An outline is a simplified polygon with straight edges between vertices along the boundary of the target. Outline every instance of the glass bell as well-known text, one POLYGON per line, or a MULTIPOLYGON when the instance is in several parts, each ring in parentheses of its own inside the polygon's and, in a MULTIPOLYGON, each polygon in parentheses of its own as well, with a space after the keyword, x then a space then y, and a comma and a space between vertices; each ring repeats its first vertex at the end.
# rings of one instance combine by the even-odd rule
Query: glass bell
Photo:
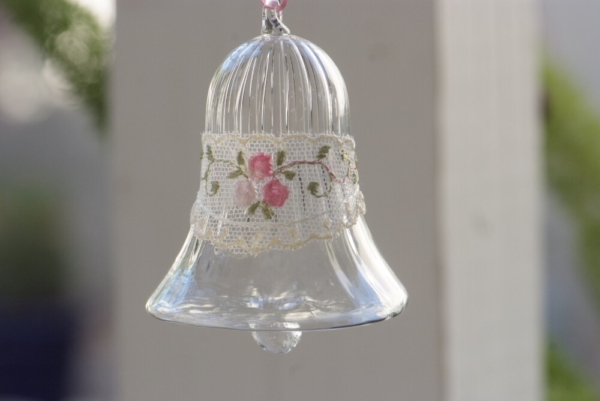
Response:
POLYGON ((264 1, 262 35, 240 46, 229 55, 214 75, 208 94, 205 132, 202 136, 201 178, 198 196, 191 213, 191 228, 184 245, 167 275, 146 304, 147 311, 159 319, 192 325, 251 331, 256 341, 269 352, 286 353, 295 348, 303 331, 348 327, 386 320, 399 314, 407 303, 407 293, 377 249, 364 220, 364 201, 358 185, 358 172, 353 139, 350 132, 348 93, 341 74, 327 54, 314 44, 291 34, 280 18, 285 2, 264 1))

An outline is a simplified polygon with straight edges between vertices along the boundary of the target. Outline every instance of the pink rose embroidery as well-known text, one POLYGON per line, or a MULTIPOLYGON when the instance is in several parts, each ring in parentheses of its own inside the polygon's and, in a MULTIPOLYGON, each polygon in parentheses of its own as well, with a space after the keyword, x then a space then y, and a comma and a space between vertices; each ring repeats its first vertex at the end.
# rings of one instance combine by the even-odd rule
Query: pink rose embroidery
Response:
POLYGON ((248 174, 249 178, 255 181, 261 181, 267 178, 272 176, 272 167, 271 156, 263 153, 257 153, 249 159, 248 164, 248 174))
POLYGON ((269 205, 275 207, 282 207, 287 200, 290 192, 288 187, 284 185, 277 179, 273 179, 264 185, 263 189, 264 197, 264 202, 269 205))
POLYGON ((246 178, 238 180, 235 184, 234 193, 234 201, 235 205, 244 208, 249 206, 253 203, 257 196, 256 190, 254 184, 246 178))
POLYGON ((347 165, 347 172, 345 177, 337 177, 332 170, 326 163, 330 154, 331 145, 324 145, 319 148, 313 160, 287 160, 286 150, 277 150, 274 162, 270 154, 258 152, 247 160, 244 153, 245 149, 238 150, 236 160, 220 159, 216 158, 211 145, 206 145, 205 155, 208 162, 203 178, 206 195, 210 197, 221 196, 221 182, 210 176, 211 168, 217 164, 226 166, 227 170, 223 171, 223 167, 219 167, 219 174, 227 173, 226 180, 235 180, 232 189, 229 183, 226 190, 229 195, 233 189, 233 202, 237 207, 244 208, 247 215, 253 217, 260 209, 265 220, 272 219, 276 214, 273 207, 281 208, 285 205, 290 195, 290 188, 282 183, 279 179, 292 181, 301 173, 300 166, 315 166, 326 172, 329 179, 329 185, 322 185, 316 181, 307 182, 306 190, 315 198, 324 198, 329 196, 336 183, 344 183, 350 178, 355 185, 358 180, 355 157, 343 148, 340 153, 342 159, 347 165), (262 200, 258 197, 262 192, 262 200), (273 164, 277 164, 275 170, 273 164))

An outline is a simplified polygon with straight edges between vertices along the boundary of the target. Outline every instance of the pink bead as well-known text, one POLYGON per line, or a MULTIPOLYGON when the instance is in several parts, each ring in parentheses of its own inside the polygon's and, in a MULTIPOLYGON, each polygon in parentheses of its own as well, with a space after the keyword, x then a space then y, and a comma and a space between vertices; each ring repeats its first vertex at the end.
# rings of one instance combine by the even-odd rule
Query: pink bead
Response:
POLYGON ((265 8, 273 9, 276 11, 281 11, 286 7, 288 0, 261 0, 262 3, 265 8))

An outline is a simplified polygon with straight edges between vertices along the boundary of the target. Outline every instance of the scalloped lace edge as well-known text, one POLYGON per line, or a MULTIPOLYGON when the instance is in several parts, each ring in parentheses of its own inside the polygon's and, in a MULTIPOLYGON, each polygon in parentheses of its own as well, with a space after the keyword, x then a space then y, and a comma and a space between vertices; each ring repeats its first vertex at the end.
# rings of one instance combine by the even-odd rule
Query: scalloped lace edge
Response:
MULTIPOLYGON (((287 242, 283 241, 279 238, 274 238, 264 245, 260 246, 253 246, 248 241, 241 238, 234 240, 221 241, 221 238, 228 235, 226 229, 221 234, 217 235, 212 228, 208 226, 208 222, 204 225, 209 227, 205 231, 198 227, 198 222, 201 218, 199 213, 197 213, 197 201, 193 206, 191 214, 191 226, 196 237, 200 240, 205 240, 210 242, 215 248, 215 252, 226 251, 231 251, 236 254, 248 254, 255 256, 259 253, 273 249, 297 250, 313 240, 324 240, 336 238, 344 230, 353 227, 356 223, 359 217, 366 213, 366 207, 361 193, 360 199, 352 213, 348 215, 349 219, 347 223, 340 221, 337 227, 330 228, 328 234, 323 234, 311 233, 306 237, 294 242, 287 242)), ((209 219, 219 220, 213 215, 207 213, 203 215, 209 219)), ((283 223, 283 225, 299 224, 300 222, 283 223)), ((311 218, 317 218, 321 216, 315 216, 311 218)), ((344 201, 340 207, 344 205, 344 201)))

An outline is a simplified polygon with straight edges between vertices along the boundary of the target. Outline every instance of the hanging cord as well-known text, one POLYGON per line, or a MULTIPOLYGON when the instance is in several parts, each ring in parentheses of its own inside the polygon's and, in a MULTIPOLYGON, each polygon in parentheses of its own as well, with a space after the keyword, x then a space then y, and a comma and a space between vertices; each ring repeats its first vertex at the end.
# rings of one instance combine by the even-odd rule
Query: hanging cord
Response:
POLYGON ((262 34, 267 34, 280 35, 289 34, 290 30, 282 23, 282 11, 287 5, 288 0, 261 0, 263 7, 263 19, 262 34))

